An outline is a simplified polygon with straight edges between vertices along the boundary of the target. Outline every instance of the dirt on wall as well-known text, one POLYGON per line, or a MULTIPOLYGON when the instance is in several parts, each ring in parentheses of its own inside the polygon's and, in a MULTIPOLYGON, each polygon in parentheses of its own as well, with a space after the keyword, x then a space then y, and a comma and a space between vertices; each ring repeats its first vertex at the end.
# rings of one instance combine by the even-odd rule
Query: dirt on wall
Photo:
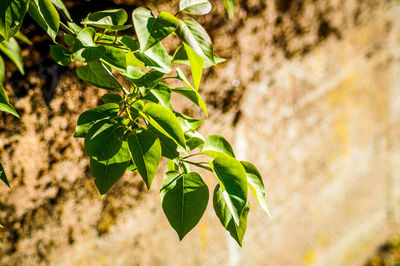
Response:
MULTIPOLYGON (((130 219, 134 221, 136 217, 126 217, 123 213, 134 213, 138 215, 160 211, 161 205, 147 202, 144 184, 137 175, 127 174, 113 187, 104 199, 100 199, 89 170, 89 159, 84 153, 82 140, 73 138, 76 121, 82 111, 100 104, 99 97, 103 92, 87 85, 77 79, 73 67, 62 67, 54 63, 50 57, 48 47, 50 42, 28 17, 24 23, 24 32, 34 43, 33 47, 22 46, 26 73, 23 77, 10 62, 6 62, 7 72, 5 87, 22 119, 17 119, 4 113, 0 113, 0 158, 10 179, 11 189, 0 186, 0 221, 6 228, 0 231, 0 265, 23 265, 46 264, 56 261, 59 255, 77 246, 88 239, 112 239, 113 229, 130 219)), ((210 118, 209 125, 205 124, 203 132, 211 132, 217 130, 226 133, 228 138, 233 139, 232 131, 243 118, 243 94, 266 79, 272 87, 277 81, 272 75, 290 61, 309 57, 310 53, 324 45, 326 41, 340 42, 347 32, 361 27, 376 15, 377 10, 396 1, 364 0, 360 1, 336 0, 323 1, 309 0, 258 0, 240 1, 234 20, 227 19, 222 1, 212 1, 213 7, 211 14, 197 19, 204 25, 214 42, 215 54, 228 59, 227 63, 205 71, 201 91, 209 108, 210 118), (233 80, 241 81, 239 86, 232 86, 233 80)), ((158 0, 156 4, 151 4, 147 1, 122 0, 114 1, 66 1, 65 2, 77 22, 89 11, 118 7, 124 7, 129 13, 137 6, 145 4, 159 9, 175 10, 176 2, 158 0)), ((151 264, 155 265, 172 264, 141 257, 140 253, 151 236, 138 233, 133 243, 139 252, 132 258, 131 265, 151 264)), ((279 94, 273 99, 277 105, 289 102, 306 94, 311 85, 305 82, 293 90, 292 98, 279 98, 279 94)), ((371 58, 383 48, 377 44, 364 57, 371 58)), ((384 27, 387 32, 391 32, 393 22, 388 20, 384 27)), ((262 101, 258 107, 261 113, 267 109, 262 101)), ((197 265, 204 264, 200 261, 191 261, 197 265)), ((87 260, 83 264, 97 264, 87 260)), ((191 115, 201 115, 196 110, 191 115)))

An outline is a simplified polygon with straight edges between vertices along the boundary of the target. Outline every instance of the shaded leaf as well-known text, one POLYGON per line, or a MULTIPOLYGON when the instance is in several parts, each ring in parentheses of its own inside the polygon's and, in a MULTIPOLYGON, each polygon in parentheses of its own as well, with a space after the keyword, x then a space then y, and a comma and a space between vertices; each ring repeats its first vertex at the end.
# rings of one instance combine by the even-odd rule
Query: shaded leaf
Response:
POLYGON ((81 67, 76 70, 77 76, 84 81, 91 85, 93 85, 103 89, 111 90, 115 91, 119 91, 121 90, 119 85, 108 73, 103 67, 99 61, 91 61, 85 66, 81 67))
POLYGON ((160 142, 162 149, 162 156, 172 160, 173 159, 178 158, 179 156, 178 146, 175 141, 174 141, 170 138, 166 136, 162 133, 150 125, 149 125, 148 129, 156 135, 157 135, 160 140, 160 142))
POLYGON ((185 134, 186 144, 190 151, 194 149, 203 145, 205 140, 203 136, 199 133, 196 131, 186 131, 185 134))
POLYGON ((175 115, 180 123, 184 132, 185 132, 197 129, 199 126, 205 122, 205 120, 198 120, 180 113, 176 112, 175 111, 175 115))
POLYGON ((162 79, 164 75, 164 73, 158 71, 153 69, 147 72, 148 73, 144 73, 136 67, 132 67, 128 66, 126 76, 128 80, 135 84, 140 91, 143 96, 144 96, 159 83, 162 79))
POLYGON ((102 61, 114 68, 122 71, 126 71, 127 65, 126 56, 125 51, 119 48, 109 46, 105 46, 105 53, 102 57, 102 61))
POLYGON ((218 155, 222 154, 226 154, 234 158, 235 156, 232 148, 228 141, 223 137, 219 135, 208 135, 206 139, 203 146, 201 153, 209 156, 215 159, 218 155))
POLYGON ((120 109, 118 104, 112 103, 108 103, 86 111, 81 114, 78 119, 77 124, 76 130, 74 136, 74 137, 79 138, 86 137, 89 130, 94 124, 101 120, 108 119, 112 117, 116 117, 120 109))
POLYGON ((117 103, 117 104, 121 102, 122 100, 122 96, 118 94, 112 93, 108 93, 104 95, 101 98, 104 103, 117 103))
POLYGON ((154 178, 158 168, 161 158, 162 153, 161 148, 160 141, 156 135, 147 130, 139 132, 130 134, 127 139, 129 146, 130 152, 133 160, 139 172, 146 184, 149 191, 154 178))
POLYGON ((113 10, 109 10, 101 11, 89 14, 82 22, 82 24, 93 26, 99 28, 115 31, 118 30, 122 30, 126 29, 130 27, 130 25, 122 25, 127 21, 128 17, 127 13, 122 9, 115 9, 113 10))
POLYGON ((171 92, 170 87, 161 82, 151 90, 147 94, 144 98, 144 99, 152 102, 157 103, 167 108, 171 111, 173 111, 173 109, 171 101, 171 92))
POLYGON ((212 7, 209 1, 207 0, 180 0, 180 11, 183 11, 190 14, 197 15, 203 15, 208 14, 211 10, 212 7))
POLYGON ((130 161, 129 148, 127 143, 123 142, 120 149, 117 154, 110 159, 103 161, 98 161, 93 158, 90 159, 90 166, 92 175, 95 179, 95 183, 101 195, 104 195, 123 175, 128 166, 130 161))
POLYGON ((247 225, 247 219, 250 206, 248 202, 247 202, 240 215, 239 224, 237 225, 234 220, 231 212, 225 199, 224 193, 219 185, 217 185, 214 191, 213 200, 213 205, 215 212, 221 223, 224 227, 236 241, 241 247, 242 245, 243 238, 246 231, 247 225))
POLYGON ((53 58, 56 62, 57 63, 63 66, 67 66, 71 64, 71 54, 72 54, 69 50, 62 46, 56 45, 51 45, 50 47, 50 51, 53 58))
POLYGON ((160 193, 163 210, 170 224, 178 234, 180 240, 182 240, 186 234, 198 224, 206 209, 209 197, 209 191, 207 186, 202 179, 199 174, 194 172, 182 174, 174 171, 170 171, 165 175, 160 193))
POLYGON ((72 21, 72 19, 67 9, 62 1, 63 0, 51 0, 52 3, 57 7, 62 10, 64 14, 65 14, 69 21, 72 21))
POLYGON ((174 16, 167 12, 163 11, 161 11, 159 15, 154 21, 152 25, 150 30, 149 37, 143 50, 145 51, 146 50, 150 48, 165 38, 170 34, 175 31, 179 23, 179 20, 174 16))
POLYGON ((84 144, 86 153, 90 156, 95 158, 96 160, 101 161, 107 160, 111 158, 120 150, 122 143, 122 136, 124 132, 124 127, 109 120, 103 120, 94 124, 89 130, 85 138, 84 144))
POLYGON ((4 82, 5 72, 5 66, 3 58, 0 55, 0 83, 2 84, 4 82))
POLYGON ((263 182, 261 175, 255 166, 249 162, 243 161, 241 161, 241 163, 244 167, 247 175, 247 178, 248 184, 253 194, 262 208, 268 215, 268 216, 272 216, 271 215, 268 208, 267 202, 265 196, 265 190, 263 182))
POLYGON ((56 9, 50 0, 30 0, 29 8, 28 11, 30 15, 39 25, 43 29, 44 29, 53 40, 54 42, 58 32, 60 22, 60 18, 58 13, 56 9))

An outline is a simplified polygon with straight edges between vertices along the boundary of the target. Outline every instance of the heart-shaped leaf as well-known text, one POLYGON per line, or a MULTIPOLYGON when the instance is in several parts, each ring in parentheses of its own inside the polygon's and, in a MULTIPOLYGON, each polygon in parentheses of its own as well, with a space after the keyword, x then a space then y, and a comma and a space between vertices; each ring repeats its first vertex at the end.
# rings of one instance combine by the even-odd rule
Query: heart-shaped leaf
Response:
POLYGON ((146 184, 149 191, 154 178, 158 168, 161 158, 162 153, 161 148, 160 141, 157 136, 152 133, 148 130, 144 130, 136 133, 131 133, 128 137, 127 141, 128 141, 130 152, 133 160, 139 172, 146 184))
POLYGON ((50 51, 53 58, 59 65, 65 66, 69 66, 71 63, 71 54, 72 54, 69 50, 62 46, 56 45, 51 45, 50 47, 50 51))
POLYGON ((128 17, 127 13, 122 9, 115 9, 113 10, 109 10, 101 11, 89 14, 82 22, 82 24, 93 26, 99 28, 115 31, 122 30, 126 29, 130 27, 130 25, 122 25, 127 21, 128 17))
POLYGON ((87 65, 79 68, 76 71, 78 77, 89 84, 104 89, 116 91, 120 91, 121 90, 119 85, 108 73, 104 68, 99 61, 90 61, 87 65))
POLYGON ((209 195, 209 191, 207 186, 198 173, 192 172, 186 174, 182 174, 178 172, 172 171, 165 175, 160 193, 163 210, 169 222, 178 234, 180 240, 182 240, 189 231, 198 224, 207 206, 209 195))

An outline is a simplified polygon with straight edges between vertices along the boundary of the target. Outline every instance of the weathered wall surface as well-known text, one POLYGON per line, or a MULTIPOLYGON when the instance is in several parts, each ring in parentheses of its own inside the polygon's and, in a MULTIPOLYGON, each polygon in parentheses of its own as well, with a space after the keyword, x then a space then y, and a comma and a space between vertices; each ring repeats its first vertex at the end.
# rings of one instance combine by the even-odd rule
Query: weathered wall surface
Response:
MULTIPOLYGON (((400 136, 400 1, 302 1, 298 0, 268 1, 242 1, 238 16, 232 21, 227 21, 221 4, 216 2, 213 14, 203 19, 215 42, 217 54, 230 59, 227 63, 207 72, 202 88, 211 112, 210 122, 200 130, 206 134, 217 133, 224 135, 232 142, 239 158, 255 162, 263 175, 273 218, 269 219, 253 201, 243 248, 239 249, 229 238, 221 227, 210 205, 199 225, 180 243, 162 212, 157 189, 161 182, 159 177, 150 193, 144 195, 142 184, 137 176, 125 176, 102 201, 98 197, 87 167, 88 161, 82 153, 82 142, 71 138, 75 121, 80 111, 95 105, 97 92, 75 81, 71 70, 57 69, 50 76, 60 80, 52 90, 43 70, 28 76, 30 88, 26 95, 20 95, 16 106, 23 114, 21 121, 2 115, 0 144, 3 163, 12 176, 12 190, 0 186, 0 219, 9 229, 0 233, 1 264, 97 265, 362 265, 379 245, 399 230, 400 218, 400 136), (46 106, 45 100, 50 91, 53 95, 46 106), (232 80, 240 81, 239 87, 233 87, 232 80), (43 83, 50 87, 48 91, 41 90, 43 83)), ((9 79, 9 90, 21 87, 14 73, 9 79)), ((204 173, 209 185, 215 184, 212 176, 204 173)), ((30 63, 32 70, 36 68, 34 55, 30 63)))

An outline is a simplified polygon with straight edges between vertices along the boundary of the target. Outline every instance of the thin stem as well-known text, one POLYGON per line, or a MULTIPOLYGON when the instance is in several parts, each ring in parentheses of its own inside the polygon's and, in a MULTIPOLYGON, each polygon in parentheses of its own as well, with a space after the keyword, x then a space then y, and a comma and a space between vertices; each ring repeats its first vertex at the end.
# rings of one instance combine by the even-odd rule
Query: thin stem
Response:
POLYGON ((183 159, 187 159, 198 155, 202 155, 200 153, 197 153, 183 157, 181 158, 183 159))
POLYGON ((101 61, 100 64, 105 71, 109 74, 120 87, 123 91, 125 94, 129 94, 129 91, 125 88, 123 86, 114 75, 101 61))
POLYGON ((126 48, 122 45, 112 43, 101 41, 95 41, 95 44, 99 44, 108 46, 115 47, 121 49, 128 50, 126 51, 130 50, 126 48))
POLYGON ((75 32, 74 32, 66 25, 62 22, 60 22, 60 26, 62 30, 63 30, 69 34, 74 35, 72 36, 76 36, 75 32))
POLYGON ((193 162, 182 159, 182 161, 192 165, 196 166, 200 168, 202 168, 211 172, 213 172, 213 170, 209 167, 205 166, 200 163, 193 162))
POLYGON ((179 77, 177 76, 175 77, 166 77, 161 80, 174 79, 179 79, 179 77))

